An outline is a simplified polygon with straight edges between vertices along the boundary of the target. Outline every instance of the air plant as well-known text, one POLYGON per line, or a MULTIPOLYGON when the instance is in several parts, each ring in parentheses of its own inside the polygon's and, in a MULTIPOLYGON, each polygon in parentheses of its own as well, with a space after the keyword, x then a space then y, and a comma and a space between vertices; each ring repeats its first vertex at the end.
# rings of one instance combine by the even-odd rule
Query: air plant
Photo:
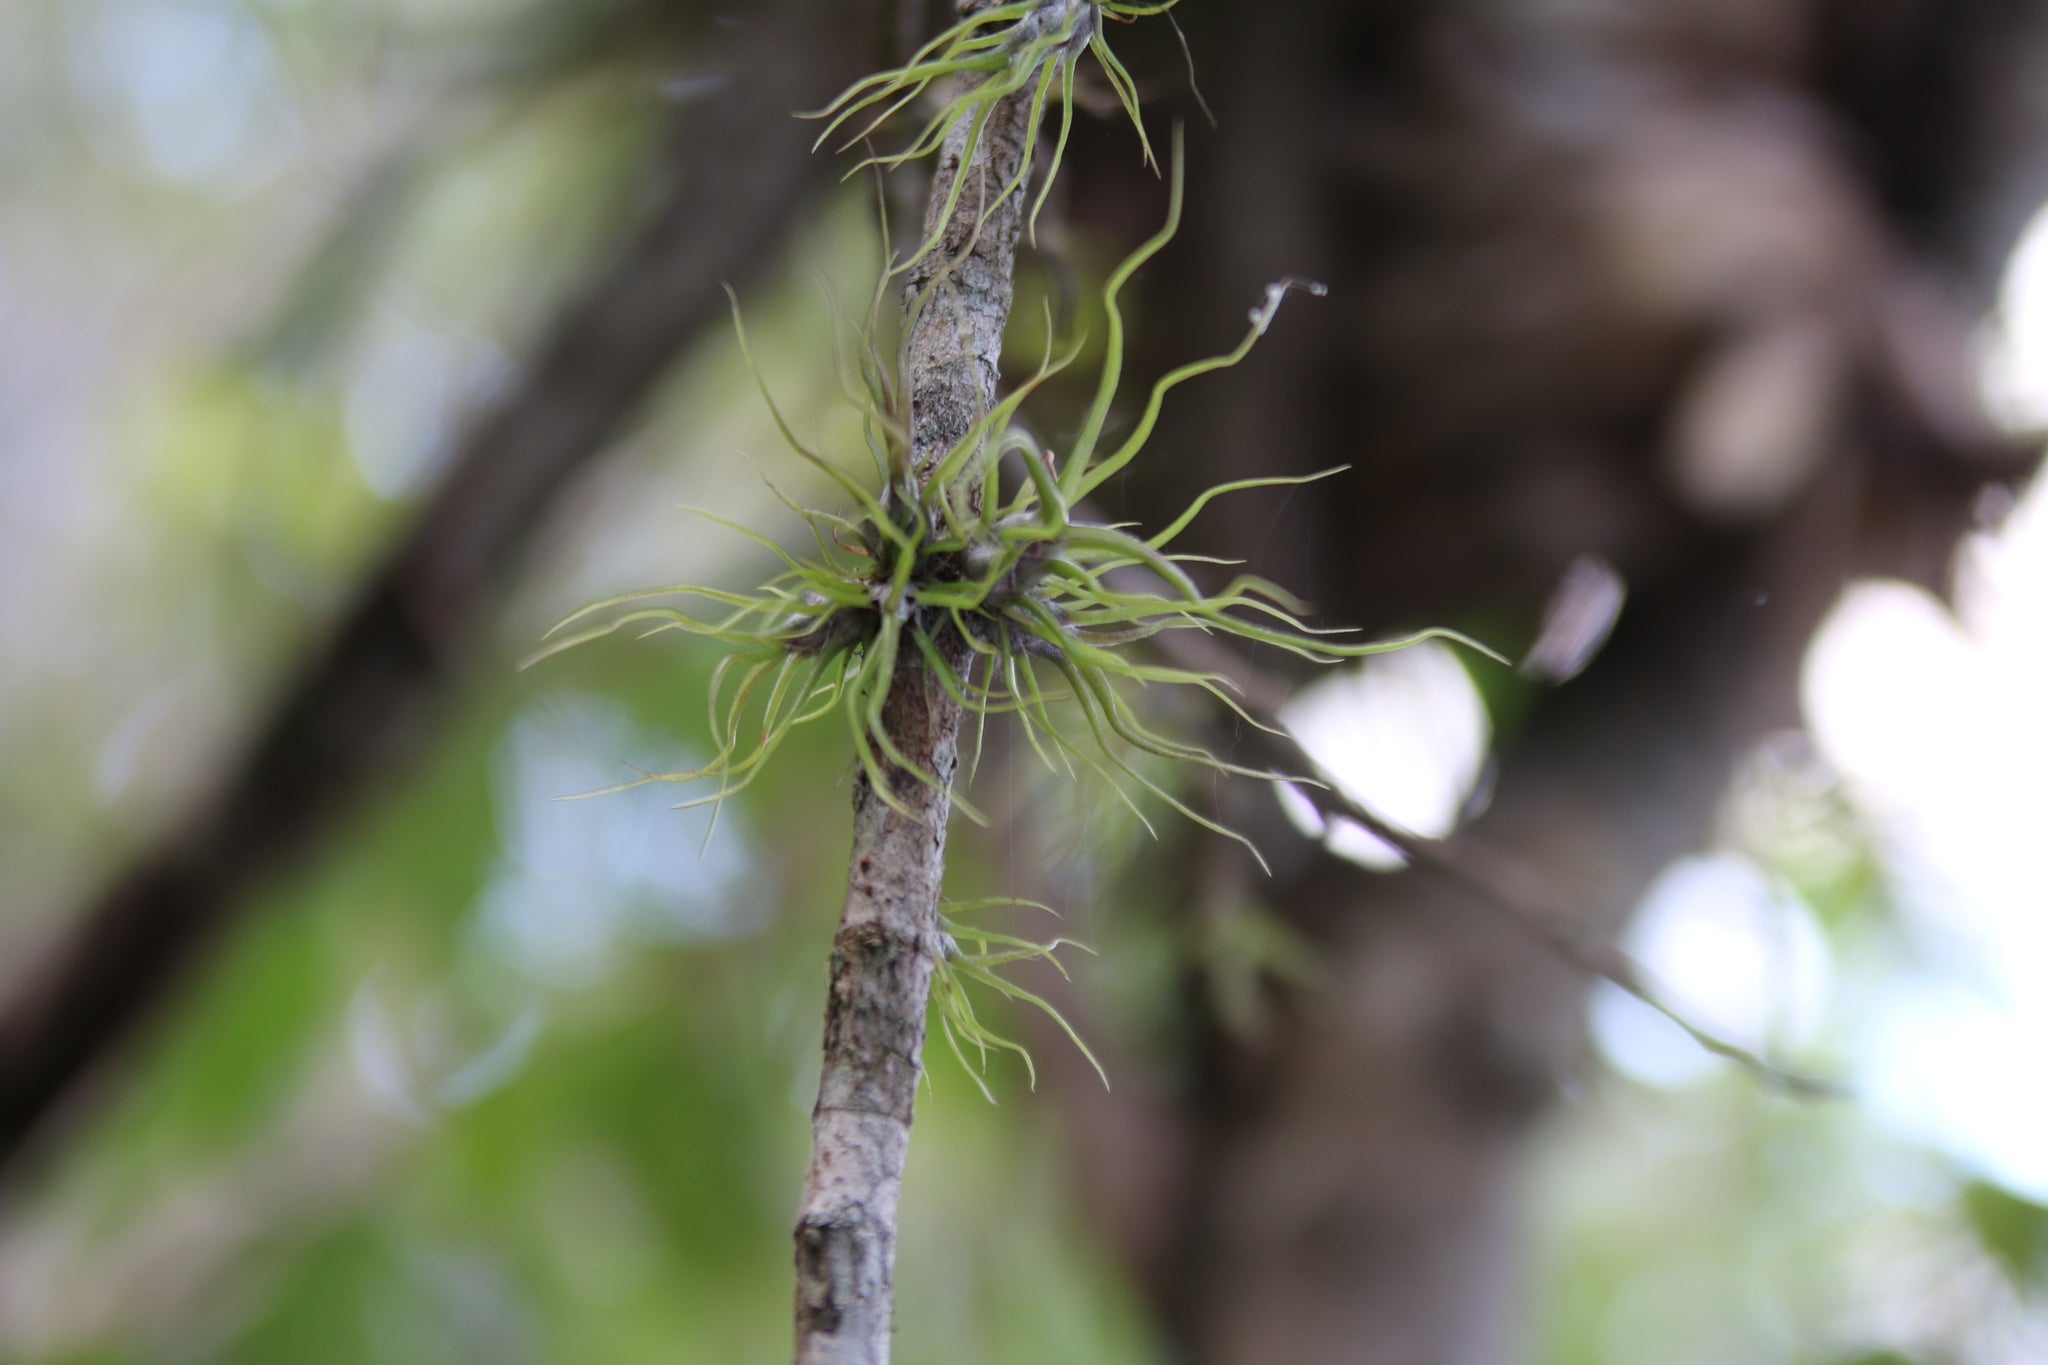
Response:
MULTIPOLYGON (((1127 786, 1137 787, 1199 825, 1255 848, 1241 835, 1192 807, 1133 760, 1140 754, 1273 781, 1309 780, 1238 764, 1146 725, 1125 690, 1154 684, 1200 688, 1252 726, 1267 727, 1240 704, 1227 677, 1143 660, 1131 647, 1167 630, 1202 630, 1331 664, 1442 637, 1491 653, 1448 629, 1365 643, 1303 622, 1303 605, 1275 584, 1242 572, 1213 592, 1199 585, 1190 566, 1217 563, 1174 550, 1175 540, 1216 498, 1246 489, 1301 484, 1335 473, 1239 479, 1204 491, 1171 524, 1151 535, 1083 515, 1085 500, 1137 458, 1153 434, 1168 392, 1194 377, 1236 365, 1268 329, 1289 292, 1323 293, 1322 286, 1291 280, 1269 286, 1232 351, 1179 366, 1155 382, 1131 431, 1112 447, 1102 438, 1121 386, 1125 328, 1118 298, 1133 274, 1174 237, 1182 210, 1181 152, 1176 137, 1167 221, 1110 274, 1101 295, 1108 328, 1094 397, 1064 458, 1041 446, 1017 419, 1020 406, 1043 381, 1072 363, 1079 347, 1043 358, 1035 374, 999 403, 920 480, 910 468, 901 387, 877 353, 872 311, 861 359, 863 425, 881 488, 874 490, 798 439, 763 382, 760 389, 784 441, 846 493, 850 512, 820 511, 783 499, 805 522, 817 553, 802 558, 749 529, 700 512, 765 546, 785 570, 749 594, 689 583, 656 587, 596 602, 564 619, 529 663, 620 630, 680 631, 728 646, 710 684, 711 760, 687 771, 644 774, 607 792, 655 781, 711 785, 682 806, 717 805, 749 787, 795 727, 837 714, 876 793, 908 816, 883 763, 935 787, 942 781, 898 752, 882 721, 897 663, 914 651, 949 695, 983 727, 991 715, 1014 715, 1028 745, 1047 766, 1073 774, 1075 760, 1102 776, 1149 831, 1154 828, 1127 786), (690 596, 725 611, 695 615, 657 600, 690 596), (942 642, 949 633, 965 646, 966 668, 955 669, 942 642), (997 471, 1006 460, 1019 470, 1007 498, 997 471)), ((958 988, 967 979, 1019 996, 992 968, 1055 948, 955 929, 980 950, 941 963, 941 1020, 981 1048, 1021 1050, 979 1027, 958 988)), ((733 314, 743 353, 760 383, 735 297, 733 314)), ((984 817, 957 791, 953 803, 978 823, 984 817)))
MULTIPOLYGON (((1072 362, 1074 351, 1051 357, 948 452, 921 489, 910 476, 903 421, 870 356, 864 424, 883 487, 876 492, 800 441, 762 385, 778 430, 799 456, 834 479, 854 504, 852 516, 789 504, 808 525, 817 554, 802 559, 754 531, 699 512, 768 548, 786 570, 749 594, 689 583, 645 589, 592 603, 562 620, 530 663, 623 629, 678 630, 730 646, 712 678, 710 726, 717 752, 705 765, 685 771, 646 774, 609 792, 653 781, 716 784, 684 806, 717 804, 749 786, 793 728, 837 712, 876 791, 905 811, 880 769, 883 758, 930 784, 940 781, 896 753, 880 719, 897 660, 915 649, 953 699, 978 718, 1013 713, 1033 750, 1057 769, 1075 757, 1104 774, 1135 811, 1123 783, 1134 783, 1204 827, 1238 839, 1128 762, 1123 747, 1232 774, 1278 779, 1283 775, 1243 767, 1145 726, 1119 683, 1184 685, 1202 688, 1254 726, 1226 677, 1143 661, 1128 646, 1167 630, 1196 629, 1278 648, 1324 664, 1444 637, 1489 652, 1457 633, 1437 628, 1394 640, 1355 642, 1301 621, 1302 603, 1254 574, 1238 574, 1216 592, 1199 587, 1187 566, 1207 560, 1173 551, 1174 541, 1212 501, 1231 492, 1309 482, 1337 472, 1237 480, 1206 490, 1171 524, 1151 536, 1077 515, 1076 507, 1137 457, 1153 433, 1168 392, 1193 377, 1238 364, 1269 327, 1288 292, 1323 288, 1290 280, 1269 286, 1242 340, 1231 352, 1185 364, 1157 380, 1132 431, 1111 450, 1101 438, 1120 386, 1124 328, 1118 297, 1133 273, 1172 239, 1183 199, 1176 167, 1166 224, 1118 267, 1105 285, 1106 346, 1095 395, 1072 447, 1059 458, 1015 421, 1019 407, 1040 383, 1072 362), (644 602, 690 596, 728 609, 714 618, 644 602), (1070 700, 1092 743, 1080 745, 1053 713, 1056 700, 1070 700), (1008 499, 996 496, 998 462, 1013 457, 1023 476, 1008 499), (973 656, 964 672, 948 663, 938 639, 950 630, 973 656), (607 611, 617 613, 595 626, 562 633, 607 611)), ((735 323, 748 363, 754 365, 735 302, 735 323)))
POLYGON ((940 1029, 955 1057, 991 1104, 996 1100, 985 1079, 989 1057, 995 1052, 1014 1052, 1022 1061, 1033 1089, 1036 1081, 1035 1064, 1027 1048, 987 1026, 976 1013, 966 986, 975 984, 1044 1012, 1066 1035, 1108 1086, 1107 1072, 1079 1034, 1049 1001, 998 974, 997 969, 1020 961, 1043 960, 1066 977, 1068 972, 1056 955, 1058 948, 1069 946, 1093 953, 1084 943, 1064 938, 1038 942, 981 928, 960 918, 977 911, 1008 906, 1037 909, 1058 917, 1056 909, 1038 902, 991 898, 969 902, 941 902, 941 924, 946 950, 935 966, 933 991, 940 1029))
MULTIPOLYGON (((1022 187, 1033 166, 1041 117, 1057 80, 1061 121, 1043 182, 1027 217, 1033 228, 1058 170, 1071 132, 1078 67, 1083 54, 1093 54, 1110 89, 1137 134, 1145 164, 1158 168, 1140 116, 1136 82, 1109 46, 1104 24, 1169 13, 1180 0, 1133 4, 1118 0, 1018 0, 974 12, 924 45, 904 66, 862 78, 811 117, 828 120, 813 148, 841 135, 840 152, 865 142, 942 80, 952 82, 951 91, 900 150, 868 156, 847 173, 851 176, 870 167, 894 168, 937 151, 956 124, 966 128, 960 163, 968 164, 998 101, 1029 90, 1031 102, 1026 144, 1016 177, 990 200, 997 204, 1022 187)), ((964 183, 957 179, 935 223, 950 222, 964 183)), ((931 250, 938 240, 937 230, 909 259, 914 262, 931 250)))
MULTIPOLYGON (((735 296, 732 313, 741 348, 783 440, 845 493, 846 511, 818 511, 776 493, 805 523, 816 552, 802 556, 711 513, 699 513, 756 541, 782 560, 784 571, 750 593, 682 583, 606 598, 565 618, 530 662, 620 630, 681 631, 726 645, 708 691, 713 757, 696 769, 643 774, 606 792, 653 782, 702 783, 709 789, 681 805, 717 807, 752 784, 796 727, 837 714, 873 793, 906 818, 919 819, 889 776, 946 791, 947 781, 900 752, 884 720, 899 665, 916 659, 981 730, 993 714, 1014 716, 1027 744, 1048 767, 1074 776, 1076 762, 1100 775, 1146 829, 1157 832, 1131 790, 1134 786, 1201 826, 1255 848, 1149 774, 1161 759, 1275 781, 1308 781, 1238 764, 1146 725, 1127 691, 1152 685, 1196 687, 1256 727, 1225 676, 1147 661, 1132 648, 1165 631, 1198 629, 1331 664, 1440 637, 1473 643, 1444 629, 1373 643, 1305 624, 1303 604, 1264 578, 1241 572, 1213 592, 1198 584, 1194 565, 1219 563, 1176 551, 1175 541, 1217 497, 1244 490, 1305 483, 1335 473, 1238 479, 1204 491, 1167 527, 1150 535, 1088 515, 1089 498, 1143 452, 1171 390, 1197 376, 1236 365, 1268 329, 1289 292, 1324 293, 1323 286, 1293 279, 1269 286, 1233 350, 1174 368, 1153 385, 1131 432, 1112 446, 1104 434, 1124 378, 1123 287, 1178 231, 1183 201, 1181 140, 1175 132, 1166 223, 1111 273, 1101 295, 1108 328, 1093 400, 1064 456, 1042 447, 1018 416, 1037 387, 1075 361, 1081 346, 1053 354, 927 468, 912 468, 903 362, 881 354, 879 314, 890 281, 930 255, 954 219, 968 175, 952 175, 926 241, 881 272, 857 352, 860 384, 851 386, 876 474, 872 487, 798 439, 760 376, 735 296), (690 597, 722 611, 686 611, 661 600, 690 597)), ((1060 124, 1026 222, 1035 223, 1069 140, 1081 58, 1091 53, 1156 171, 1133 79, 1107 43, 1106 24, 1169 13, 1179 0, 1013 0, 974 11, 921 48, 902 67, 860 79, 813 116, 826 121, 817 144, 868 145, 901 113, 940 88, 915 132, 895 151, 871 153, 850 171, 894 169, 952 144, 961 168, 976 163, 990 119, 1003 100, 1029 100, 1018 169, 983 204, 966 239, 970 248, 998 206, 1023 191, 1037 159, 1041 119, 1057 88, 1060 124)), ((940 1029, 978 1085, 990 1053, 1025 1049, 986 1027, 965 990, 974 983, 1045 1011, 1086 1054, 1086 1045, 1049 1003, 999 975, 999 968, 1034 957, 1050 961, 1067 940, 1038 943, 974 927, 956 917, 996 902, 950 906, 933 982, 940 1029)), ((911 295, 906 337, 947 269, 911 295)), ((961 792, 950 791, 952 805, 980 823, 985 820, 961 792)))

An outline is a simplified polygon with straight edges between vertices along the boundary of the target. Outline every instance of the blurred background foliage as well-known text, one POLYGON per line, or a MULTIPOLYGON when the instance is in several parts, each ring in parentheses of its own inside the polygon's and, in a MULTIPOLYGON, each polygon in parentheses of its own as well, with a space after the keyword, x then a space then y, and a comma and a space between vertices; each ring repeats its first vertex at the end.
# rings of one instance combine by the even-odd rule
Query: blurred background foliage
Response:
MULTIPOLYGON (((826 952, 843 872, 847 763, 832 726, 804 734, 713 834, 658 785, 579 804, 552 800, 700 754, 710 654, 675 641, 610 641, 517 673, 545 624, 588 599, 656 582, 758 577, 760 552, 676 507, 691 502, 787 537, 800 532, 748 463, 813 502, 830 499, 779 447, 728 336, 692 353, 618 454, 578 489, 493 632, 494 648, 412 774, 280 886, 111 1085, 96 1118, 0 1227, 0 1360, 25 1365, 137 1362, 744 1361, 785 1351, 789 1220, 804 1155, 826 952)), ((721 79, 611 6, 456 0, 14 0, 0 47, 0 783, 0 963, 14 964, 226 762, 250 715, 432 481, 463 413, 511 381, 536 330, 636 199, 635 174, 663 117, 721 79)), ((1600 1048, 1545 1133, 1526 1244, 1532 1358, 1556 1365, 2037 1362, 2048 1358, 2048 1192, 1852 1102, 1788 1102, 1604 998, 1594 1004, 1600 1048)), ((1058 1107, 999 1062, 993 1108, 940 1052, 918 1122, 897 1278, 903 1362, 1133 1362, 1165 1358, 1142 1305, 1077 1197, 1058 1107)), ((1758 756, 1726 804, 1716 873, 1749 878, 1809 946, 1757 955, 1756 1009, 1728 1023, 1772 1030, 1811 1068, 1860 1080, 1892 993, 1957 969, 1898 906, 1890 844, 1810 744, 1792 736, 1758 756)), ((1173 983, 1207 963, 1243 1028, 1258 1026, 1242 963, 1286 964, 1293 947, 1237 916, 1222 947, 1172 914, 1156 881, 1118 873, 1140 838, 1099 794, 999 768, 1047 842, 1094 869, 1067 928, 1101 951, 1075 968, 1093 1012, 1136 1040, 1115 1083, 1148 1086, 1176 1066, 1173 983)), ((745 301, 772 387, 823 448, 859 451, 833 376, 822 274, 841 300, 865 300, 876 255, 868 192, 852 185, 801 236, 772 292, 745 301)), ((955 894, 1012 890, 1018 846, 999 829, 959 841, 955 894)), ((1064 262, 1092 277, 1101 264, 1078 225, 1064 262)))

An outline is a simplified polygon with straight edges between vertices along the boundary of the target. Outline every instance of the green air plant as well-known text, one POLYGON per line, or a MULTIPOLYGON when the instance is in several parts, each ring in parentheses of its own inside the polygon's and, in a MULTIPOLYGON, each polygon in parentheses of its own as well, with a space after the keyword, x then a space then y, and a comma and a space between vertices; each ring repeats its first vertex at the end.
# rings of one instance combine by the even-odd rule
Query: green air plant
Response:
MULTIPOLYGON (((681 631, 729 646, 711 685, 712 759, 687 771, 645 774, 608 792, 655 781, 711 784, 683 806, 715 805, 748 787, 794 727, 837 713, 843 719, 857 759, 884 800, 905 810, 881 771, 883 758, 934 786, 940 780, 897 753, 882 724, 882 708, 900 657, 916 650, 951 697, 983 724, 990 715, 1015 714, 1028 744, 1049 765, 1070 770, 1074 758, 1100 773, 1151 829, 1125 785, 1135 785, 1202 826, 1245 842, 1149 776, 1126 756, 1134 751, 1233 774, 1279 780, 1283 775, 1241 766, 1146 726, 1122 685, 1187 685, 1207 691, 1249 724, 1263 725, 1240 706, 1226 677, 1141 660, 1129 647, 1163 631, 1193 629, 1278 648, 1322 664, 1384 652, 1436 637, 1474 643, 1443 629, 1388 641, 1354 642, 1301 621, 1302 606, 1281 588, 1246 573, 1211 592, 1200 586, 1173 542, 1212 501, 1229 492, 1306 482, 1337 472, 1238 480, 1207 490, 1167 527, 1151 535, 1088 519, 1075 510, 1144 449, 1170 390, 1195 376, 1236 365, 1268 328, 1290 289, 1322 290, 1292 282, 1270 286, 1233 351, 1177 367, 1155 383, 1133 429, 1111 449, 1101 439, 1120 384, 1124 330, 1118 295, 1136 270, 1171 239, 1179 223, 1182 197, 1177 147, 1167 222, 1112 273, 1102 294, 1108 325, 1102 371, 1080 431, 1064 459, 1041 447, 1015 419, 1022 401, 1074 354, 1050 358, 949 451, 920 491, 907 469, 904 423, 879 365, 867 360, 866 430, 884 487, 877 493, 799 441, 763 388, 779 430, 794 450, 846 491, 853 515, 792 506, 810 530, 817 553, 802 559, 755 532, 700 512, 767 547, 786 570, 749 594, 684 583, 643 590, 593 603, 560 622, 533 661, 620 630, 681 631), (964 672, 948 663, 938 639, 954 631, 972 653, 964 672), (697 615, 653 601, 690 596, 725 608, 723 615, 697 615), (1021 472, 1014 493, 1001 498, 997 466, 1012 457, 1021 472), (1080 744, 1055 709, 1067 701, 1090 743, 1080 744), (568 631, 608 611, 609 620, 568 631)), ((982 816, 957 793, 954 802, 973 820, 982 816)))
MULTIPOLYGON (((802 558, 754 532, 701 512, 770 549, 785 571, 749 594, 689 583, 657 587, 591 604, 561 622, 535 660, 619 630, 680 631, 727 645, 710 690, 712 759, 688 771, 644 774, 607 792, 657 781, 708 785, 683 806, 716 805, 746 789, 796 726, 837 714, 876 793, 898 811, 911 814, 883 772, 885 762, 934 787, 942 780, 897 751, 882 720, 898 661, 914 651, 954 701, 984 726, 989 715, 1014 715, 1030 748, 1050 767, 1073 774, 1075 759, 1101 776, 1149 831, 1153 826, 1128 788, 1139 788, 1201 826, 1252 846, 1147 773, 1140 756, 1182 761, 1218 772, 1276 780, 1306 780, 1237 764, 1146 725, 1126 690, 1153 684, 1199 687, 1254 726, 1225 676, 1144 661, 1131 647, 1163 631, 1192 629, 1282 649, 1319 664, 1379 653, 1436 637, 1474 643, 1443 629, 1388 641, 1358 642, 1302 622, 1302 605, 1277 586, 1242 572, 1214 592, 1201 587, 1174 541, 1214 499, 1235 491, 1307 482, 1329 474, 1241 479, 1206 490, 1172 523, 1149 536, 1081 514, 1085 501, 1140 454, 1155 429, 1167 393, 1190 378, 1237 364, 1269 327, 1289 291, 1322 292, 1321 286, 1290 281, 1269 286, 1235 349, 1178 367, 1155 382, 1131 431, 1112 447, 1102 438, 1123 377, 1124 324, 1118 298, 1129 279, 1175 235, 1182 209, 1181 155, 1176 137, 1167 222, 1111 274, 1102 293, 1108 331, 1093 400, 1064 459, 1041 447, 1016 419, 1020 406, 1040 383, 1072 362, 1075 351, 1044 358, 1035 373, 951 448, 921 485, 909 468, 901 386, 876 354, 872 309, 861 364, 864 425, 881 487, 874 490, 798 440, 763 383, 762 392, 781 434, 799 456, 831 477, 851 500, 848 514, 789 505, 807 525, 816 553, 802 558), (657 601, 678 596, 713 603, 723 614, 695 614, 657 601), (954 668, 940 642, 949 631, 967 646, 967 668, 954 668), (997 471, 1007 459, 1018 469, 1007 498, 997 471)), ((954 926, 938 980, 941 1026, 955 1049, 1023 1051, 976 1019, 962 987, 973 981, 1053 1013, 993 970, 1056 948, 954 926)), ((973 820, 984 818, 958 791, 952 801, 973 820)), ((733 313, 743 352, 753 366, 736 300, 733 313)))
POLYGON ((922 246, 881 271, 858 352, 858 403, 875 479, 857 478, 798 439, 760 378, 734 296, 738 341, 783 439, 844 493, 842 510, 816 510, 782 498, 806 526, 816 553, 796 553, 738 526, 780 559, 784 570, 750 593, 680 583, 597 602, 560 623, 537 658, 625 628, 706 636, 726 648, 708 689, 712 758, 689 771, 641 774, 636 780, 703 784, 686 805, 719 805, 751 786, 795 727, 836 715, 845 728, 857 767, 846 899, 833 945, 812 1149, 794 1234, 798 1365, 884 1365, 888 1359, 897 1210, 932 1001, 941 1032, 979 1086, 990 1055, 1025 1050, 985 1025, 969 992, 977 988, 1044 1011, 1088 1052, 1050 1003, 1002 974, 1013 963, 1054 957, 1063 942, 1037 943, 979 927, 970 906, 941 901, 947 821, 953 808, 983 819, 954 787, 961 721, 984 728, 990 716, 1014 716, 1028 746, 1054 770, 1093 769, 1149 829, 1140 791, 1209 829, 1245 841, 1177 796, 1164 763, 1285 781, 1150 727, 1133 694, 1150 686, 1198 688, 1254 726, 1225 676, 1145 659, 1143 642, 1172 630, 1196 630, 1329 663, 1452 633, 1368 643, 1306 624, 1302 605, 1280 588, 1245 572, 1211 588, 1211 563, 1176 549, 1177 539, 1214 500, 1233 491, 1306 482, 1306 478, 1244 478, 1209 489, 1154 534, 1096 517, 1092 497, 1145 450, 1173 388, 1244 359, 1292 290, 1322 287, 1292 280, 1268 287, 1234 349, 1172 370, 1150 387, 1126 436, 1105 436, 1124 381, 1123 288, 1176 234, 1183 205, 1182 142, 1175 132, 1166 223, 1112 272, 1101 293, 1107 330, 1092 399, 1064 452, 1045 449, 1019 418, 1032 392, 1082 353, 1048 346, 1035 372, 1005 397, 993 389, 1026 195, 1046 103, 1059 86, 1061 128, 1042 173, 1048 186, 1066 145, 1082 54, 1092 52, 1153 163, 1138 115, 1136 87, 1103 38, 1105 22, 1166 13, 1175 0, 975 0, 964 18, 898 69, 855 83, 824 110, 825 134, 859 144, 934 89, 937 107, 904 147, 861 163, 885 171, 938 152, 922 246), (879 319, 892 282, 916 267, 897 355, 884 357, 879 319))
MULTIPOLYGON (((926 44, 903 67, 862 78, 812 117, 828 120, 815 146, 841 136, 841 151, 864 142, 939 82, 952 81, 952 90, 901 149, 861 160, 848 176, 872 166, 892 169, 936 152, 955 125, 966 125, 961 164, 970 162, 991 114, 1000 100, 1028 91, 1031 102, 1025 150, 1016 176, 989 200, 994 204, 1021 190, 1033 166, 1041 115, 1057 81, 1061 119, 1050 160, 1028 218, 1034 226, 1054 179, 1071 132, 1078 67, 1083 54, 1093 54, 1109 87, 1137 134, 1146 164, 1157 166, 1140 115, 1136 83, 1108 44, 1104 24, 1167 14, 1180 0, 1134 4, 1111 0, 1018 0, 974 12, 926 44)), ((958 177, 934 222, 942 225, 951 219, 966 179, 958 177)), ((909 259, 918 260, 937 244, 939 228, 909 259)))
POLYGON ((988 1027, 976 1013, 966 987, 972 983, 1042 1011, 1064 1032, 1108 1086, 1107 1074, 1084 1040, 1048 1001, 997 974, 997 969, 1019 961, 1044 960, 1066 977, 1066 969, 1055 954, 1063 945, 1093 952, 1076 940, 1060 938, 1041 943, 981 928, 961 918, 978 911, 1007 906, 1037 909, 1058 916, 1058 912, 1040 902, 992 898, 969 902, 941 902, 941 925, 945 938, 945 954, 935 966, 934 991, 941 1031, 953 1053, 989 1102, 996 1102, 985 1078, 988 1059, 995 1052, 1014 1052, 1022 1061, 1035 1090, 1036 1066, 1028 1049, 988 1027))

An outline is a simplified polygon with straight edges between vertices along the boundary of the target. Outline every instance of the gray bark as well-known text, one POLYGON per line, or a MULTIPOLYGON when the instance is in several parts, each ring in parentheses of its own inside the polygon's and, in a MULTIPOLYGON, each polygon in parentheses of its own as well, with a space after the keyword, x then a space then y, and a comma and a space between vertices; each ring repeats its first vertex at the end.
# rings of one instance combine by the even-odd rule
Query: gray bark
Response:
MULTIPOLYGON (((908 390, 912 465, 921 479, 991 406, 998 382, 1001 341, 1013 299, 1013 271, 1022 218, 1023 194, 995 198, 1019 173, 1029 132, 1029 98, 1022 93, 1002 101, 988 118, 968 161, 969 121, 963 120, 949 132, 933 174, 920 242, 939 232, 936 247, 912 266, 903 294, 908 309, 928 286, 932 293, 924 307, 908 320, 904 370, 908 390), (939 217, 957 179, 967 177, 951 218, 940 233, 939 217)), ((1062 9, 1067 0, 1048 0, 1048 8, 1062 9)), ((962 9, 988 8, 980 2, 962 9)))
MULTIPOLYGON (((937 918, 961 709, 940 687, 919 653, 903 651, 883 714, 888 735, 903 755, 940 782, 936 788, 883 759, 884 774, 915 819, 881 799, 864 772, 854 782, 854 832, 846 900, 832 960, 819 1097, 813 1115, 813 1153, 796 1230, 795 1358, 799 1365, 881 1365, 889 1359, 897 1208, 909 1140, 932 975, 943 944, 937 918)), ((1021 216, 1020 194, 988 207, 1018 173, 1026 141, 1029 98, 1004 99, 990 115, 970 156, 966 121, 951 131, 934 172, 923 240, 934 232, 956 177, 970 177, 936 246, 908 275, 906 305, 931 288, 921 311, 908 320, 904 360, 912 475, 919 483, 993 405, 1021 216)), ((965 642, 945 637, 940 649, 956 672, 965 673, 965 642)))
MULTIPOLYGON (((919 815, 914 821, 881 799, 863 773, 855 781, 853 846, 846 901, 832 956, 820 1091, 813 1115, 813 1151, 796 1232, 796 1360, 802 1365, 878 1365, 888 1359, 897 1209, 918 1081, 931 979, 941 944, 937 921, 950 797, 946 792, 891 767, 896 796, 919 815)), ((960 711, 919 662, 900 666, 886 707, 887 724, 898 747, 948 788, 956 767, 960 711)))

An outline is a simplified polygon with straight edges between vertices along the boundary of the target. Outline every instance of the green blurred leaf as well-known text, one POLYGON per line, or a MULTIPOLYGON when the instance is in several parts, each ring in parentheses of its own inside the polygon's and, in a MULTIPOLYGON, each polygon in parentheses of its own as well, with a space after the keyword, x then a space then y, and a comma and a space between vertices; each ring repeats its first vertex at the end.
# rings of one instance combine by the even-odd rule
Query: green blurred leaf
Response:
POLYGON ((1990 1182, 1975 1179, 1964 1186, 1960 1199, 1963 1213, 1983 1248, 2002 1264, 2018 1285, 2039 1286, 2048 1276, 2048 1208, 1990 1182))

